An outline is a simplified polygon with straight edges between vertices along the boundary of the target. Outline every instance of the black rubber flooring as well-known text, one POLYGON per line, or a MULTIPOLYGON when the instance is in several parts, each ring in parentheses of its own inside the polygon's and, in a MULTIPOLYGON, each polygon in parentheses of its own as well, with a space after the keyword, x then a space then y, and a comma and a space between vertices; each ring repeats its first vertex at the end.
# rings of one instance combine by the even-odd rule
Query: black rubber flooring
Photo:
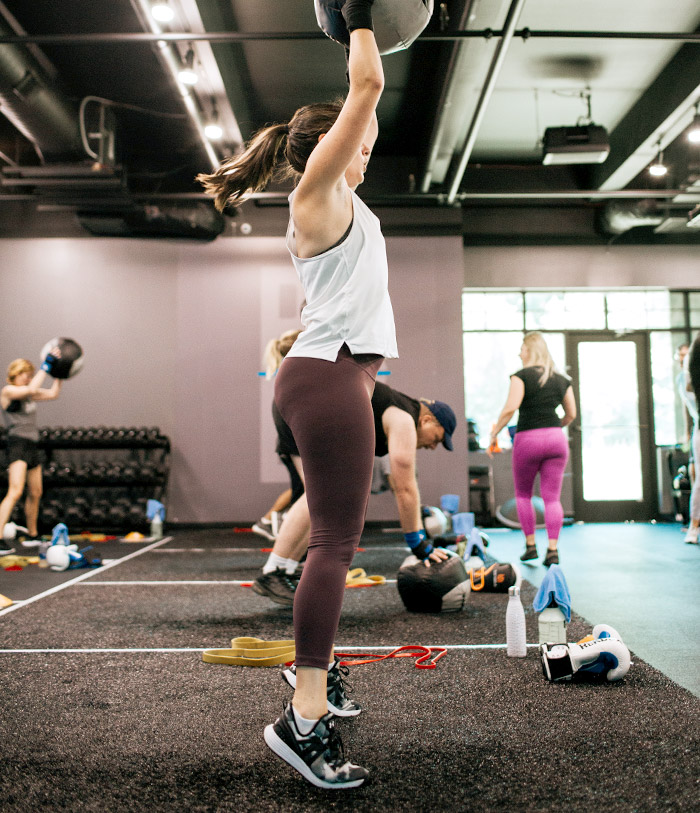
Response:
MULTIPOLYGON (((259 669, 207 664, 201 660, 201 649, 227 647, 232 636, 292 637, 291 614, 235 582, 253 578, 266 557, 257 538, 220 530, 177 532, 171 541, 0 617, 0 656, 5 690, 0 708, 1 731, 0 807, 5 811, 317 811, 580 810, 596 807, 626 811, 697 810, 699 700, 635 656, 628 677, 616 684, 551 685, 543 679, 535 647, 522 659, 509 659, 503 648, 450 648, 434 670, 417 670, 409 658, 351 667, 352 694, 365 708, 360 717, 338 722, 349 757, 371 769, 372 783, 355 791, 335 792, 316 790, 267 750, 261 733, 291 694, 276 668, 259 669)), ((467 610, 454 615, 426 616, 406 613, 394 584, 347 591, 337 640, 338 648, 410 644, 480 646, 505 644, 506 595, 472 594, 467 610)), ((398 535, 367 534, 353 565, 393 579, 404 556, 398 535)), ((522 583, 529 642, 537 641, 536 617, 531 608, 535 587, 522 583)), ((576 615, 569 628, 569 641, 582 637, 592 626, 576 615)), ((44 571, 47 588, 57 575, 44 571)), ((124 545, 125 555, 137 548, 124 545)))

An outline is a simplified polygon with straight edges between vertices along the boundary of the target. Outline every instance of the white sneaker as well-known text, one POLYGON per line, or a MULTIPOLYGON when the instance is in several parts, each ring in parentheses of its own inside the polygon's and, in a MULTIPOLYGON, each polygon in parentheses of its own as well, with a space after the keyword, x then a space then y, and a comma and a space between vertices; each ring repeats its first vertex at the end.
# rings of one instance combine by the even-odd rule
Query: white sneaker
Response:
POLYGON ((251 530, 258 535, 263 537, 269 541, 274 542, 276 537, 271 528, 271 521, 263 517, 251 527, 251 530))
POLYGON ((685 543, 694 544, 698 544, 698 540, 700 528, 697 527, 693 528, 689 528, 684 540, 685 543))

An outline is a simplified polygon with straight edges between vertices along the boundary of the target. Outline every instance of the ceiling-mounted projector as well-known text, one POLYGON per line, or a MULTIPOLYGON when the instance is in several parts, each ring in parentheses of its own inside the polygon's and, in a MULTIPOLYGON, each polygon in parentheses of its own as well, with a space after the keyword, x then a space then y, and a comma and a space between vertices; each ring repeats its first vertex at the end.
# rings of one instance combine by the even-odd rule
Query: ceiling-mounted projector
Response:
POLYGON ((543 141, 543 165, 557 165, 595 163, 601 163, 605 161, 610 151, 608 133, 604 127, 593 124, 578 126, 549 127, 545 131, 543 141))

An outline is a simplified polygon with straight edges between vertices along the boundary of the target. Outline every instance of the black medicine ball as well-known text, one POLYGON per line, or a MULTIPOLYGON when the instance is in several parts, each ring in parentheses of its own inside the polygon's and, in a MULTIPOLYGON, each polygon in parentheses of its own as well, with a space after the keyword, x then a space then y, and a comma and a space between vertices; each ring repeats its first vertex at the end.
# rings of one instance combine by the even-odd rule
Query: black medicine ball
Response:
MULTIPOLYGON (((372 7, 372 18, 375 37, 380 54, 387 54, 408 48, 426 27, 433 13, 434 0, 374 0, 372 7)), ((341 10, 344 0, 314 0, 315 11, 318 25, 328 37, 345 46, 349 45, 349 35, 341 10)))
POLYGON ((451 556, 442 562, 431 562, 429 568, 414 556, 408 556, 397 573, 397 587, 406 609, 412 612, 434 613, 459 611, 466 605, 470 591, 470 580, 461 557, 451 556))
POLYGON ((45 344, 41 351, 40 357, 42 363, 53 348, 59 347, 61 352, 60 358, 53 364, 51 374, 53 378, 62 379, 67 379, 77 374, 82 369, 83 363, 83 351, 79 344, 72 339, 60 337, 51 340, 45 344))

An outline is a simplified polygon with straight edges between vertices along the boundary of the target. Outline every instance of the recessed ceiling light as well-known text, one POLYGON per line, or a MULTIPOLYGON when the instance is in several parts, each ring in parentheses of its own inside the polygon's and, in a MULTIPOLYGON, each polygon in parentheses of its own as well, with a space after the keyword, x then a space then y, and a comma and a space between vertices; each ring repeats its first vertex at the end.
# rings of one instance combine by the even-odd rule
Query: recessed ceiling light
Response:
POLYGON ((175 15, 173 9, 169 6, 167 2, 156 2, 151 7, 151 13, 154 19, 160 22, 169 22, 173 20, 175 15))

